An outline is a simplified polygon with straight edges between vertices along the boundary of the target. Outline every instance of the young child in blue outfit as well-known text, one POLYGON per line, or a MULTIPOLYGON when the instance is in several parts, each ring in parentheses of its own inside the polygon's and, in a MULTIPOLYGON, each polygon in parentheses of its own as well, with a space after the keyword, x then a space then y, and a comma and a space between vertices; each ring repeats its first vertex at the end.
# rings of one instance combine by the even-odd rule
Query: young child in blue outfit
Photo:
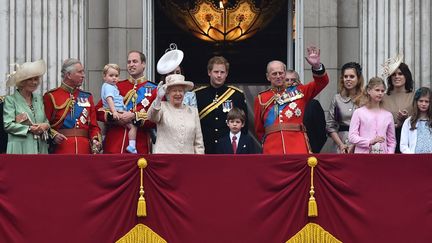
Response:
MULTIPOLYGON (((121 96, 119 91, 116 85, 119 80, 120 70, 119 66, 116 64, 108 64, 104 66, 103 73, 104 84, 102 85, 101 92, 101 96, 104 109, 109 109, 113 116, 114 120, 119 120, 122 114, 126 109, 126 108, 123 102, 123 96, 121 96)), ((126 124, 126 126, 129 130, 128 132, 129 144, 126 150, 131 153, 137 153, 136 146, 136 141, 137 127, 131 123, 126 124)))

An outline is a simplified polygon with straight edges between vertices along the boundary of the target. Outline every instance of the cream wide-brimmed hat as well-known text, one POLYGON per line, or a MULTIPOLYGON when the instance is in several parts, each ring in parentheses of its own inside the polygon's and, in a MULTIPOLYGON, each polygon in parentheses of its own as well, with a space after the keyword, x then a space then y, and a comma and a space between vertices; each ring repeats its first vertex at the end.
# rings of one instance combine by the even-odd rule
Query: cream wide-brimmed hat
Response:
POLYGON ((193 82, 189 81, 185 81, 185 77, 183 75, 179 74, 171 74, 173 75, 169 75, 166 77, 164 86, 165 86, 167 90, 169 87, 179 85, 184 86, 186 91, 188 91, 192 90, 194 86, 193 82))
POLYGON ((168 74, 169 73, 173 71, 179 66, 183 59, 184 55, 183 51, 177 49, 177 47, 173 42, 171 45, 170 43, 170 48, 166 50, 166 52, 159 60, 157 64, 157 72, 162 75, 168 74))
POLYGON ((7 87, 17 86, 23 81, 33 77, 36 77, 44 75, 46 71, 46 65, 44 60, 36 60, 38 61, 31 62, 27 62, 21 65, 16 64, 17 68, 16 71, 15 71, 8 75, 8 78, 6 83, 7 87))
POLYGON ((384 80, 388 78, 390 76, 398 69, 403 60, 403 54, 398 54, 397 56, 387 59, 382 65, 381 76, 384 80))

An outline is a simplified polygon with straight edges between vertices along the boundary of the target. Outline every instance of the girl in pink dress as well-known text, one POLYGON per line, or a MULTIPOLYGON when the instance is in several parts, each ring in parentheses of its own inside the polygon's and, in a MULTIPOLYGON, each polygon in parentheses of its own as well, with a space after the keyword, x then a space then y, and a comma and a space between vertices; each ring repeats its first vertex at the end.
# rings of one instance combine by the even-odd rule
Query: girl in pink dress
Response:
POLYGON ((382 101, 385 91, 385 83, 380 77, 374 77, 369 80, 364 93, 365 99, 365 105, 355 110, 351 119, 349 134, 349 141, 353 144, 355 144, 355 148, 354 153, 394 153, 396 145, 395 132, 395 128, 392 114, 388 111, 382 108, 382 101))

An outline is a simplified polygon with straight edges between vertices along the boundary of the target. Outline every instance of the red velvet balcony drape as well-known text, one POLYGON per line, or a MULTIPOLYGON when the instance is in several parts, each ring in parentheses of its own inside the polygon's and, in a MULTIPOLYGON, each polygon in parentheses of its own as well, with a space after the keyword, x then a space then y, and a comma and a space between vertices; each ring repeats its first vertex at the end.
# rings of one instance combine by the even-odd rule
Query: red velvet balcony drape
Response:
POLYGON ((308 155, 279 156, 247 155, 230 156, 216 155, 147 155, 148 166, 144 172, 144 186, 148 217, 141 219, 136 218, 136 211, 139 188, 139 172, 136 162, 141 157, 132 155, 64 156, 58 155, 0 155, 0 242, 116 242, 138 223, 143 223, 169 242, 258 242, 286 242, 309 222, 315 222, 343 242, 430 242, 432 238, 432 155, 317 155, 319 162, 314 173, 315 195, 318 206, 318 218, 308 219, 307 212, 310 184, 310 170, 306 162, 308 155))

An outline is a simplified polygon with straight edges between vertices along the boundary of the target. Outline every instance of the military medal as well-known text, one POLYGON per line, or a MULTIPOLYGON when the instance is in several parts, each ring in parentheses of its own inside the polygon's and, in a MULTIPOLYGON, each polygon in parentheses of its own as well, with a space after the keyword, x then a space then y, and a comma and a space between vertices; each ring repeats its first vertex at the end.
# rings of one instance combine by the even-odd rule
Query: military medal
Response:
MULTIPOLYGON (((294 86, 290 86, 292 87, 287 88, 282 95, 282 104, 285 103, 291 102, 301 98, 305 95, 294 86)), ((292 109, 294 109, 293 107, 292 109)))
POLYGON ((289 104, 289 108, 292 109, 292 110, 296 108, 297 106, 296 102, 293 102, 289 104))
POLYGON ((291 118, 293 116, 293 112, 292 111, 288 109, 287 111, 286 109, 285 115, 287 118, 291 118))
POLYGON ((80 120, 82 124, 86 124, 87 120, 83 115, 82 117, 81 115, 80 120))
POLYGON ((88 98, 84 97, 78 97, 78 103, 77 101, 78 106, 83 107, 90 107, 90 104, 88 98))
POLYGON ((300 117, 302 113, 301 109, 297 108, 296 108, 294 112, 297 117, 300 117))
POLYGON ((279 105, 283 105, 284 103, 283 94, 282 96, 279 94, 275 94, 275 103, 276 101, 279 105))
POLYGON ((147 98, 147 96, 151 96, 152 95, 151 91, 152 93, 152 88, 150 87, 144 87, 145 89, 145 94, 144 94, 147 98))
POLYGON ((144 106, 142 107, 147 107, 150 103, 148 99, 146 98, 144 98, 141 102, 141 104, 144 106))
POLYGON ((223 102, 222 107, 223 105, 223 112, 225 112, 225 113, 230 111, 233 107, 233 103, 232 100, 225 100, 227 101, 223 102))

